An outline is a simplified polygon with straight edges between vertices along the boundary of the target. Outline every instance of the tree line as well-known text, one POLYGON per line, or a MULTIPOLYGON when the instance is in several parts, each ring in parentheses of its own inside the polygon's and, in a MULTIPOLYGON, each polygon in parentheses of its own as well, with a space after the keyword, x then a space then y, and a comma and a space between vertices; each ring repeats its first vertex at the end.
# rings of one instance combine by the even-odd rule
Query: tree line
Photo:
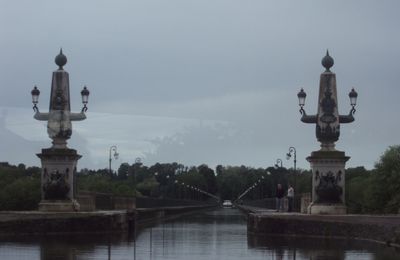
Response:
MULTIPOLYGON (((307 170, 296 170, 278 167, 256 168, 244 166, 225 166, 219 165, 214 169, 204 164, 197 166, 187 166, 177 163, 157 163, 151 166, 143 165, 140 161, 133 164, 122 163, 116 172, 111 172, 107 169, 99 169, 95 170, 83 169, 76 173, 76 177, 78 190, 106 193, 122 196, 143 196, 157 198, 162 198, 206 200, 212 199, 207 193, 216 195, 223 200, 235 200, 249 188, 254 187, 242 197, 246 200, 255 200, 274 197, 277 184, 282 184, 286 189, 289 184, 294 185, 297 196, 311 192, 311 172, 307 170)), ((346 169, 346 203, 351 213, 398 213, 400 206, 400 195, 398 191, 400 187, 400 146, 391 146, 381 155, 373 170, 368 170, 363 167, 350 168, 346 169)), ((27 167, 21 163, 17 166, 6 163, 0 163, 0 210, 35 210, 40 200, 40 167, 27 167)))

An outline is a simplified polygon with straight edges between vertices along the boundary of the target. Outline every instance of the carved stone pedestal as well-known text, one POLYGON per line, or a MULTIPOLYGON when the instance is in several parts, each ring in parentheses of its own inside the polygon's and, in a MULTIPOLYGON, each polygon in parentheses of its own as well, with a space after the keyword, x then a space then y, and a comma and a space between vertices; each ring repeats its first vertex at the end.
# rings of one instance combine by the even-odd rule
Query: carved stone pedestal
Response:
POLYGON ((320 214, 337 215, 346 214, 345 197, 345 163, 351 157, 345 156, 344 152, 333 150, 322 150, 318 151, 314 151, 307 159, 310 163, 312 171, 312 202, 308 208, 308 213, 313 214, 320 214))
POLYGON ((76 186, 75 175, 77 162, 81 157, 81 155, 77 154, 76 150, 67 148, 61 149, 50 148, 48 149, 42 149, 42 153, 37 155, 41 160, 42 168, 41 183, 42 199, 39 205, 39 211, 56 211, 60 212, 71 211, 75 211, 80 208, 75 200, 76 186))

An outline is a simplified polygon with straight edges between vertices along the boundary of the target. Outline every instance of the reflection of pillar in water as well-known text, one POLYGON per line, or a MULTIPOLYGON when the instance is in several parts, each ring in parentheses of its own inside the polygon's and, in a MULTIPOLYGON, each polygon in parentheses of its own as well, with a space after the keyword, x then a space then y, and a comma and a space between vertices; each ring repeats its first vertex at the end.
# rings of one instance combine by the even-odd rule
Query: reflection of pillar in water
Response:
POLYGON ((53 259, 62 260, 72 260, 76 259, 75 251, 73 246, 69 245, 68 243, 62 242, 56 241, 58 242, 53 242, 46 240, 45 242, 41 243, 40 248, 40 259, 43 260, 55 260, 53 259))

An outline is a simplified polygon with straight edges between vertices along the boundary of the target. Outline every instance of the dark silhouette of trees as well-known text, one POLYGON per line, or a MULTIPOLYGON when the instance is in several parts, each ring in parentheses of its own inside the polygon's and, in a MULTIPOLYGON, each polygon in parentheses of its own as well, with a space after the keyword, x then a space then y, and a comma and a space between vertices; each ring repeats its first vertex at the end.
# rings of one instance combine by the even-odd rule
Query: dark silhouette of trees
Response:
POLYGON ((41 198, 40 187, 40 168, 36 167, 30 167, 26 168, 22 163, 17 166, 11 165, 7 163, 0 163, 0 210, 32 210, 36 209, 41 198))

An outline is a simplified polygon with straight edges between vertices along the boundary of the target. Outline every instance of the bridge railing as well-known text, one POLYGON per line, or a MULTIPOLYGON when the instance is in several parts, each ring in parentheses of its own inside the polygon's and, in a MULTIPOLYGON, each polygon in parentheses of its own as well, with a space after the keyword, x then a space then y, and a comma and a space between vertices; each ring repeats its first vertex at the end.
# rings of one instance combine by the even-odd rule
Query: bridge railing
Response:
MULTIPOLYGON (((263 198, 265 199, 253 200, 241 200, 237 202, 240 204, 256 207, 270 209, 276 209, 276 198, 263 198)), ((296 212, 301 212, 305 209, 306 209, 309 203, 309 200, 305 200, 305 198, 309 198, 304 194, 301 194, 294 197, 294 204, 293 211, 296 212)), ((287 211, 288 209, 288 200, 286 197, 283 199, 284 205, 284 210, 287 211)))
POLYGON ((79 191, 77 198, 80 205, 80 210, 83 211, 108 210, 132 210, 136 208, 150 208, 171 207, 186 206, 209 205, 217 205, 216 200, 212 199, 204 201, 192 200, 184 200, 163 198, 137 197, 138 198, 123 196, 118 196, 108 193, 102 193, 86 191, 79 191))
POLYGON ((86 191, 79 191, 77 195, 77 200, 80 205, 80 211, 108 210, 132 210, 136 208, 136 201, 134 197, 122 196, 116 196, 112 194, 106 193, 102 193, 86 191))
POLYGON ((204 205, 211 204, 216 204, 216 201, 211 199, 211 200, 204 201, 192 200, 185 200, 171 199, 165 198, 161 199, 145 197, 137 197, 136 202, 137 208, 148 208, 167 207, 188 206, 204 205))

